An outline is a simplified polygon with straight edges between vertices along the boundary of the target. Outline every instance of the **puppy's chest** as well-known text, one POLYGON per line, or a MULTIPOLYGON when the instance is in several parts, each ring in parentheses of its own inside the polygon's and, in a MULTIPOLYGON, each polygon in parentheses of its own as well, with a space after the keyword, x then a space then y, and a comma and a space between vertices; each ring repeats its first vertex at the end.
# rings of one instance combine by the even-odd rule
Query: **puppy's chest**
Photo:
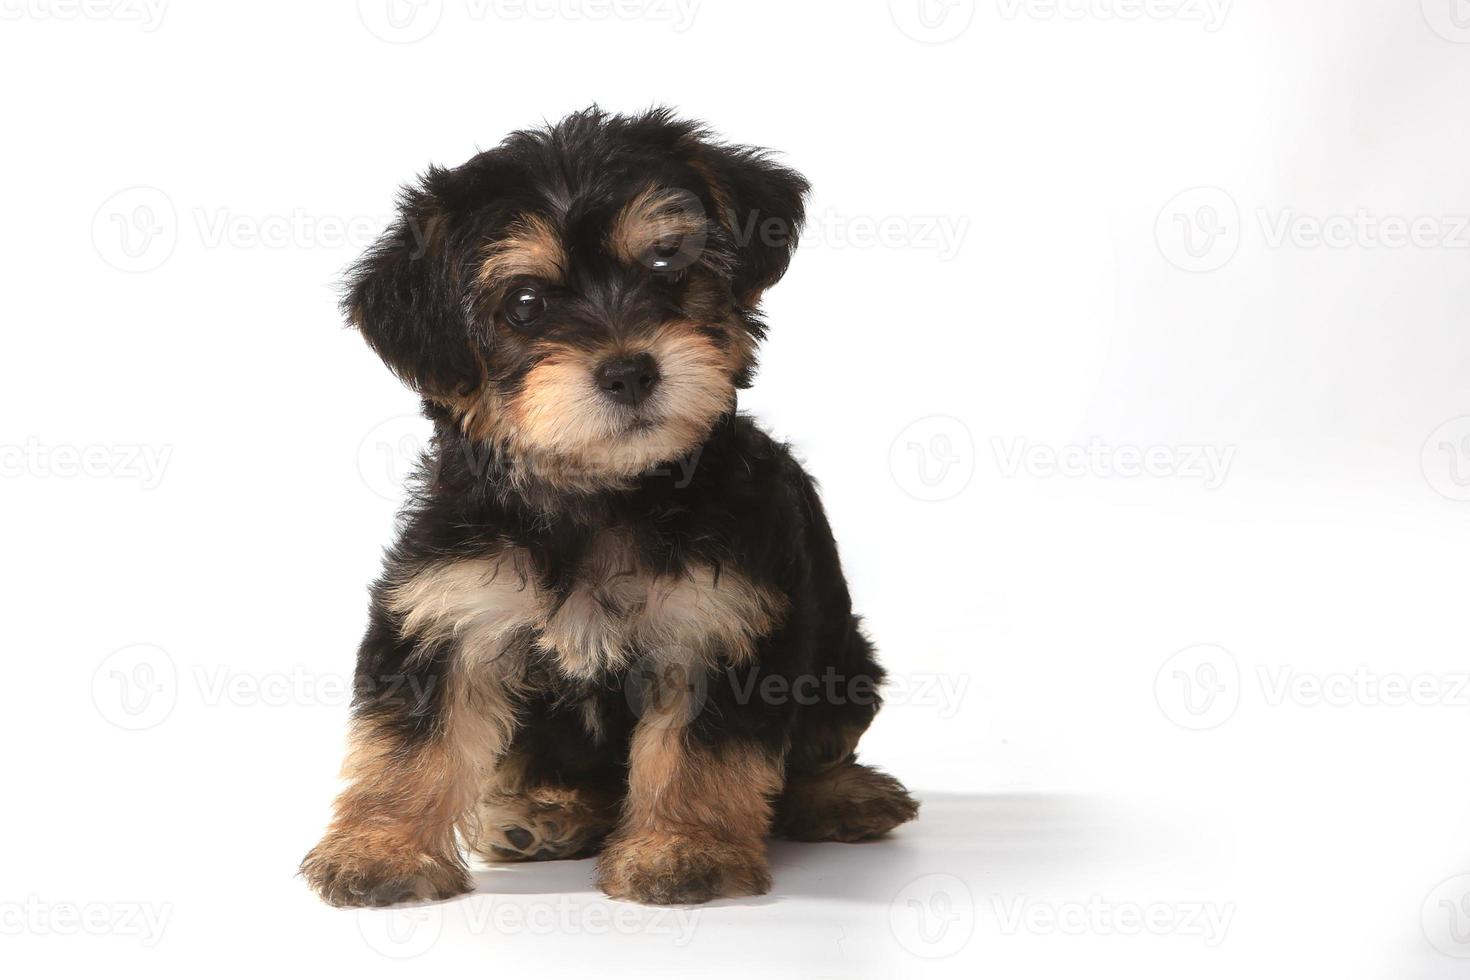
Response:
POLYGON ((516 668, 528 653, 571 680, 589 681, 607 673, 623 670, 640 660, 718 663, 738 663, 752 658, 755 644, 778 624, 787 607, 782 597, 731 569, 696 562, 676 573, 654 573, 641 566, 632 549, 612 535, 598 540, 556 587, 539 581, 532 572, 528 554, 512 548, 490 556, 437 563, 424 568, 389 593, 390 608, 402 616, 406 632, 452 642, 462 659, 516 668))

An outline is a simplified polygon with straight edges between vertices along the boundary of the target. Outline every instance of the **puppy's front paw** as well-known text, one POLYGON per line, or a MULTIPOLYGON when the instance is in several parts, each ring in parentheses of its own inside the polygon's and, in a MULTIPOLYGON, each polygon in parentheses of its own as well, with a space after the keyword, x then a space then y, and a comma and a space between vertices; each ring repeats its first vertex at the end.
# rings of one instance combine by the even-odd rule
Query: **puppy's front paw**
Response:
POLYGON ((323 900, 337 907, 384 906, 407 902, 445 899, 473 890, 467 869, 455 858, 433 854, 409 845, 366 847, 357 838, 329 836, 306 856, 300 869, 302 875, 323 900))
POLYGON ((656 905, 701 903, 717 897, 757 895, 767 893, 772 885, 762 840, 741 844, 720 840, 712 836, 645 832, 613 840, 599 860, 598 884, 609 897, 656 905))

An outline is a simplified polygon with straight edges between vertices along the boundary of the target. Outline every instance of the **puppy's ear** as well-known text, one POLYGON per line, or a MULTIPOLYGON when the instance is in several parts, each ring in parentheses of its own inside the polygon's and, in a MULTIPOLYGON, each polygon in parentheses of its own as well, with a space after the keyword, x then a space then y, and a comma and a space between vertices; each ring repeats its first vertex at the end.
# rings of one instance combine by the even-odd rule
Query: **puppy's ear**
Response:
POLYGON ((783 277, 796 247, 805 216, 804 202, 810 185, 798 172, 774 163, 765 150, 699 142, 692 161, 696 170, 707 181, 722 224, 734 239, 736 260, 733 276, 733 291, 738 302, 749 309, 757 305, 763 292, 783 277))
POLYGON ((446 174, 433 168, 419 187, 406 189, 400 197, 397 220, 348 272, 342 305, 344 313, 393 372, 416 391, 426 395, 446 395, 469 390, 480 382, 480 369, 472 351, 467 320, 463 307, 464 271, 445 213, 431 187, 446 174))

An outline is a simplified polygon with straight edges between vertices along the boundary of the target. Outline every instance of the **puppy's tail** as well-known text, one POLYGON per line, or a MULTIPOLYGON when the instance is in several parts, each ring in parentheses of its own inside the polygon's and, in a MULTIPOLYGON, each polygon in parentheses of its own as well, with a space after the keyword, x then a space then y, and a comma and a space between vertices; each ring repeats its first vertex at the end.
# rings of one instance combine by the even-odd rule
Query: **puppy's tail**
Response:
POLYGON ((854 756, 816 773, 788 772, 786 787, 777 804, 773 833, 793 840, 853 842, 879 837, 917 816, 919 805, 898 780, 874 768, 857 763, 854 756))

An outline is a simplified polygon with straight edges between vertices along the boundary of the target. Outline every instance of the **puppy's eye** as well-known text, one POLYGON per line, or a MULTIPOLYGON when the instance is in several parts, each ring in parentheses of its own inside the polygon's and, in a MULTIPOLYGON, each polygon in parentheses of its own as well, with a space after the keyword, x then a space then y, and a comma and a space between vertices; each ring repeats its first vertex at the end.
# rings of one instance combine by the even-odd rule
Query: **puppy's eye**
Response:
POLYGON ((683 240, 676 235, 657 239, 651 246, 646 262, 654 276, 664 281, 676 281, 681 278, 689 263, 687 258, 681 255, 683 240))
POLYGON ((528 329, 533 327, 545 312, 546 300, 539 290, 531 286, 524 286, 512 290, 506 297, 502 305, 502 313, 509 324, 519 329, 528 329))

